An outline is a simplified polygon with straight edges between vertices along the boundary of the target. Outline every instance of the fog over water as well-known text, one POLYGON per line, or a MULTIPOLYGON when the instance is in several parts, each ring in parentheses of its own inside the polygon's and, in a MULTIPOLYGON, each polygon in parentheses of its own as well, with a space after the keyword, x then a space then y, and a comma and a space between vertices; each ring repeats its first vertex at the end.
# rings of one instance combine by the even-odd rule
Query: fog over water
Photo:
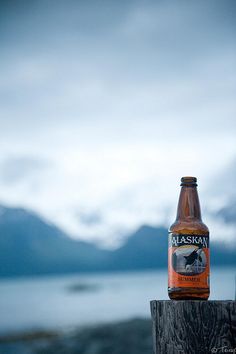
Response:
MULTIPOLYGON (((162 270, 156 271, 133 272, 82 275, 56 276, 0 281, 1 300, 0 305, 1 314, 0 325, 0 334, 20 331, 46 329, 69 329, 78 326, 90 325, 95 323, 108 322, 140 317, 145 318, 150 318, 149 300, 157 299, 167 299, 167 271, 162 270)), ((233 268, 213 268, 211 272, 211 300, 229 300, 234 298, 235 286, 234 282, 235 272, 233 268)))

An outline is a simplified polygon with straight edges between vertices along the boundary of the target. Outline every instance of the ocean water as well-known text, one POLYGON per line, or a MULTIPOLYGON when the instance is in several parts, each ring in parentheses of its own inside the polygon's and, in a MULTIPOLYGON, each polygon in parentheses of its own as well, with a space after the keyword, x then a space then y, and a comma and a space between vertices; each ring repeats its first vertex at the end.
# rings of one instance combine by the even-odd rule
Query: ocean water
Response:
MULTIPOLYGON (((143 317, 150 318, 149 301, 153 299, 168 299, 167 290, 167 271, 151 271, 95 274, 39 277, 32 278, 5 280, 0 280, 0 334, 7 333, 32 330, 67 329, 98 323, 120 320, 136 317, 143 317)), ((227 300, 235 298, 235 279, 236 269, 230 268, 212 268, 211 273, 211 295, 210 299, 227 300)))

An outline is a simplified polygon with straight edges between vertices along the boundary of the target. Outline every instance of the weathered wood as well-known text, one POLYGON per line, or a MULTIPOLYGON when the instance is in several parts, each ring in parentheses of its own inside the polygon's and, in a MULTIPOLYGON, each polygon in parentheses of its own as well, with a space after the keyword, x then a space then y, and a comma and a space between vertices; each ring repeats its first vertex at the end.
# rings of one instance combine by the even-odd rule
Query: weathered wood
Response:
POLYGON ((236 301, 198 301, 194 300, 180 301, 159 301, 153 300, 151 303, 151 312, 153 324, 153 342, 154 354, 196 354, 219 353, 236 353, 236 301))

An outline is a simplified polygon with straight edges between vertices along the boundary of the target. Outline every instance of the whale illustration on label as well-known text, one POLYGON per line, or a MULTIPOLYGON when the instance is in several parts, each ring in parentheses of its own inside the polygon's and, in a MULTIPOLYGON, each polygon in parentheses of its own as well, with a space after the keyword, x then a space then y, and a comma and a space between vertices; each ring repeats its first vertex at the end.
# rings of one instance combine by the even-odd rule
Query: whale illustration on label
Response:
POLYGON ((170 271, 169 284, 170 287, 191 287, 191 286, 204 288, 209 286, 209 237, 202 235, 180 235, 169 233, 169 262, 168 266, 170 271))

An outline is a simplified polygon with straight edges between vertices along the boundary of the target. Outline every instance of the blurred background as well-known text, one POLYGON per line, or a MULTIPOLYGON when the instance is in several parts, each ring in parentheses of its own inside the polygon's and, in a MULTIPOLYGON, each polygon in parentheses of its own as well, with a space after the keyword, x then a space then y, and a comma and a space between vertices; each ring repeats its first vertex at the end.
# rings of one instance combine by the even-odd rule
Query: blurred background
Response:
POLYGON ((0 0, 0 7, 0 295, 0 353, 15 353, 144 354, 152 351, 149 303, 152 298, 167 299, 167 228, 174 220, 178 201, 180 178, 185 175, 197 176, 203 217, 211 232, 211 299, 233 299, 235 295, 236 237, 236 118, 236 64, 235 25, 236 5, 234 0, 163 1, 53 0, 0 0))

